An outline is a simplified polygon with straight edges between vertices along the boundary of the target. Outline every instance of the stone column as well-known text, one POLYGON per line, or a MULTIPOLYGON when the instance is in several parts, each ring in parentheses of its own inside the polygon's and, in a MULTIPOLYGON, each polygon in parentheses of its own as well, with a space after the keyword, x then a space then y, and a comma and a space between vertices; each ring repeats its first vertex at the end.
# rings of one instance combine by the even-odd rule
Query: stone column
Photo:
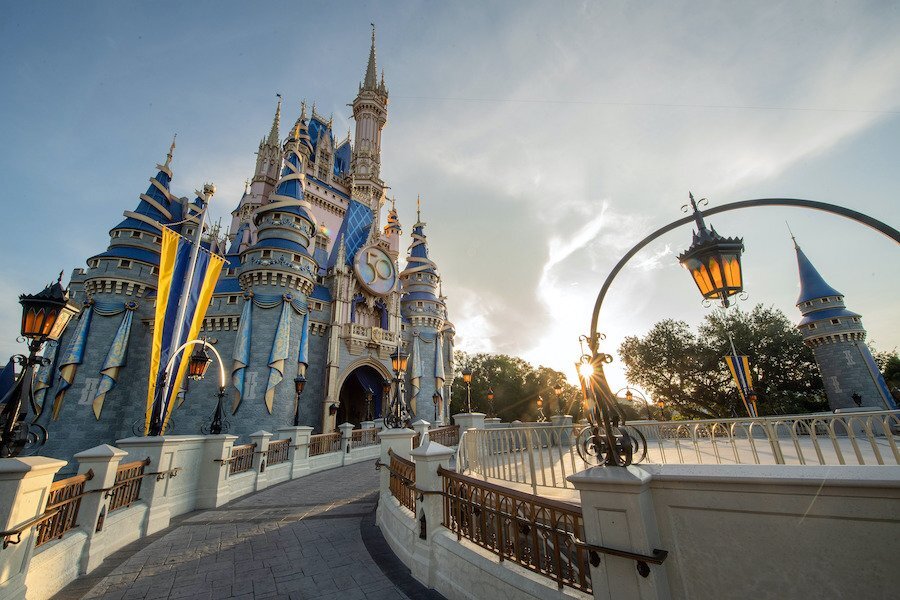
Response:
POLYGON ((345 422, 337 427, 341 433, 341 450, 343 454, 342 463, 346 463, 347 457, 351 450, 351 434, 354 428, 352 423, 345 422))
POLYGON ((475 428, 482 429, 484 428, 486 414, 482 413, 460 413, 453 416, 454 423, 460 427, 460 437, 466 430, 475 428))
POLYGON ((297 478, 306 474, 309 469, 309 440, 314 427, 307 426, 291 426, 277 428, 280 439, 291 439, 291 479, 297 478))
POLYGON ((501 423, 501 419, 498 417, 489 417, 484 419, 485 427, 490 428, 499 426, 501 423))
POLYGON ((429 439, 428 434, 430 423, 423 419, 419 419, 412 423, 412 427, 415 432, 419 435, 419 446, 425 445, 429 439))
POLYGON ((375 421, 362 421, 360 425, 361 429, 371 429, 375 428, 375 421))
MULTIPOLYGON (((57 471, 66 465, 66 461, 42 457, 17 458, 0 459, 0 530, 5 531, 15 529, 24 523, 44 513, 48 499, 50 486, 57 471)), ((17 544, 12 544, 0 551, 0 588, 4 599, 17 600, 26 598, 25 578, 33 550, 36 528, 32 527, 23 531, 17 544)), ((16 541, 16 536, 12 536, 12 540, 16 541)))
POLYGON ((373 421, 375 429, 382 430, 384 429, 384 419, 382 418, 378 418, 373 421))
MULTIPOLYGON (((594 467, 568 478, 580 493, 586 540, 590 544, 647 555, 651 555, 654 549, 661 548, 659 531, 653 506, 650 485, 652 476, 640 467, 631 466, 626 468, 616 467, 594 467)), ((644 600, 663 600, 671 597, 665 565, 649 565, 649 575, 645 578, 638 573, 635 560, 601 553, 598 567, 591 566, 591 576, 594 587, 594 597, 598 599, 632 598, 644 600)))
POLYGON ((416 516, 419 532, 415 550, 421 558, 410 565, 416 577, 432 588, 436 586, 438 566, 434 558, 431 545, 435 532, 442 527, 443 509, 443 496, 439 493, 443 490, 442 478, 438 473, 438 467, 449 468, 451 458, 454 454, 453 450, 435 442, 428 442, 411 451, 411 458, 415 461, 416 477, 416 487, 421 493, 421 500, 416 503, 416 516))
MULTIPOLYGON (((87 540, 82 554, 79 573, 88 573, 101 564, 108 554, 107 547, 109 539, 97 530, 101 516, 105 519, 108 502, 104 492, 97 492, 86 495, 82 498, 78 513, 78 521, 82 530, 87 534, 87 540)), ((114 484, 118 467, 122 459, 128 455, 126 451, 104 444, 75 454, 73 458, 78 461, 78 475, 91 473, 91 479, 85 482, 84 492, 88 492, 110 488, 114 484)))
POLYGON ((232 448, 238 436, 227 434, 205 436, 202 459, 199 468, 197 498, 197 508, 216 508, 230 501, 230 490, 226 482, 228 471, 228 465, 227 461, 231 456, 232 448))
POLYGON ((268 484, 266 472, 267 454, 269 442, 273 434, 266 431, 260 430, 249 435, 250 442, 256 444, 256 447, 253 459, 253 469, 256 474, 255 490, 258 491, 266 488, 268 484))

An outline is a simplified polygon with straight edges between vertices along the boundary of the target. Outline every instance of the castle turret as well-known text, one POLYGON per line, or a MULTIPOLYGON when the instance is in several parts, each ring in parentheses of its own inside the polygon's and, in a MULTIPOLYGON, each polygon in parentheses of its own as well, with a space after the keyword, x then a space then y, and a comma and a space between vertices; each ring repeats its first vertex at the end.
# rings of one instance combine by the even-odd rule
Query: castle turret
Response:
POLYGON ((354 119, 356 123, 355 144, 353 148, 351 168, 354 178, 351 192, 351 196, 370 207, 375 212, 379 210, 383 199, 384 183, 380 178, 381 152, 381 135, 387 119, 388 92, 382 77, 380 84, 377 79, 375 40, 375 30, 373 25, 370 52, 364 79, 360 85, 358 94, 352 105, 354 119))
POLYGON ((309 202, 304 198, 305 170, 311 149, 306 125, 302 114, 285 145, 284 168, 275 190, 269 197, 269 202, 255 210, 253 223, 257 229, 257 238, 255 243, 241 253, 241 268, 240 281, 243 289, 257 291, 262 287, 266 293, 288 293, 292 290, 305 294, 311 293, 315 284, 318 268, 313 255, 317 224, 309 202))
POLYGON ((812 349, 824 384, 830 407, 834 409, 869 407, 876 409, 895 409, 892 398, 865 342, 867 333, 863 326, 860 315, 847 309, 844 302, 844 295, 825 281, 795 241, 800 283, 800 293, 797 304, 803 316, 798 326, 806 344, 812 349))
POLYGON ((384 228, 384 235, 388 243, 388 253, 396 263, 399 254, 400 237, 402 234, 402 228, 400 223, 398 214, 396 210, 395 199, 391 199, 391 208, 388 213, 386 226, 384 228))

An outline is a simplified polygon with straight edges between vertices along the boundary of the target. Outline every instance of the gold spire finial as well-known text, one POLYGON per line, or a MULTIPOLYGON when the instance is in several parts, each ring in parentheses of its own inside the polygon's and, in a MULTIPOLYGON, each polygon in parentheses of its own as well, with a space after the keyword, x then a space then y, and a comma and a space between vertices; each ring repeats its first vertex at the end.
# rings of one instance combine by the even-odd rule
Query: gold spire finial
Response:
POLYGON ((395 202, 396 204, 396 199, 397 198, 393 197, 391 199, 392 205, 392 209, 390 209, 394 212, 396 212, 396 207, 395 202))
POLYGON ((177 133, 173 134, 173 139, 165 162, 164 165, 167 169, 169 167, 171 162, 176 144, 177 133))
POLYGON ((421 218, 420 214, 421 204, 420 195, 417 194, 417 222, 421 222, 421 218))
POLYGON ((306 117, 306 103, 305 99, 301 101, 301 112, 300 119, 305 119, 306 117))

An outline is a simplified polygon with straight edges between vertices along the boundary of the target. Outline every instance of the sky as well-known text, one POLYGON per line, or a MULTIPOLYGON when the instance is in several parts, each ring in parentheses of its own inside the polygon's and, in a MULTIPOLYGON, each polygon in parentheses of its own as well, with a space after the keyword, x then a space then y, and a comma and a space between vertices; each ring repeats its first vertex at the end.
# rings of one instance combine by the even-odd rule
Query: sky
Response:
MULTIPOLYGON (((690 191, 715 205, 757 197, 807 198, 849 207, 900 228, 900 35, 900 4, 889 2, 341 2, 98 2, 19 2, 6 6, 0 25, 0 111, 3 230, 0 250, 0 353, 18 352, 19 293, 32 292, 106 248, 109 229, 134 207, 177 131, 173 190, 184 197, 211 180, 219 189, 210 211, 224 218, 236 204, 255 163, 254 151, 270 125, 277 92, 285 97, 284 122, 293 122, 303 98, 334 118, 338 134, 351 127, 350 108, 368 57, 370 22, 377 25, 377 58, 390 92, 388 123, 383 133, 382 176, 391 187, 407 237, 420 193, 431 255, 440 267, 460 350, 501 352, 573 374, 579 335, 588 333, 592 307, 603 281, 618 259, 649 232, 681 216, 690 191)), ((900 252, 892 240, 848 219, 808 210, 767 208, 724 213, 708 219, 722 235, 744 237, 745 310, 760 302, 799 320, 797 268, 786 220, 809 258, 862 318, 877 349, 900 347, 900 252)), ((628 263, 611 287, 599 319, 604 351, 615 353, 624 336, 641 335, 663 318, 699 323, 709 311, 675 256, 691 243, 687 225, 655 241, 628 263)), ((614 388, 626 385, 619 359, 607 371, 614 388)))

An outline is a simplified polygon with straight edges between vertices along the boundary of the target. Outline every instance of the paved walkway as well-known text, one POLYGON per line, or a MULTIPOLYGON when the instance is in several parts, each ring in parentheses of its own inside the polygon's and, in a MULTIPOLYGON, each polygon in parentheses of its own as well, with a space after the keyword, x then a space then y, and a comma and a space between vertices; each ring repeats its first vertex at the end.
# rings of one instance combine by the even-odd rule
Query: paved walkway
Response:
POLYGON ((147 538, 141 539, 113 554, 96 571, 72 583, 54 597, 58 600, 97 598, 108 600, 164 599, 213 600, 226 598, 380 600, 411 598, 442 598, 413 579, 408 570, 391 552, 374 522, 374 512, 377 501, 378 477, 373 460, 304 477, 269 488, 216 509, 190 513, 176 519, 171 527, 147 538))

